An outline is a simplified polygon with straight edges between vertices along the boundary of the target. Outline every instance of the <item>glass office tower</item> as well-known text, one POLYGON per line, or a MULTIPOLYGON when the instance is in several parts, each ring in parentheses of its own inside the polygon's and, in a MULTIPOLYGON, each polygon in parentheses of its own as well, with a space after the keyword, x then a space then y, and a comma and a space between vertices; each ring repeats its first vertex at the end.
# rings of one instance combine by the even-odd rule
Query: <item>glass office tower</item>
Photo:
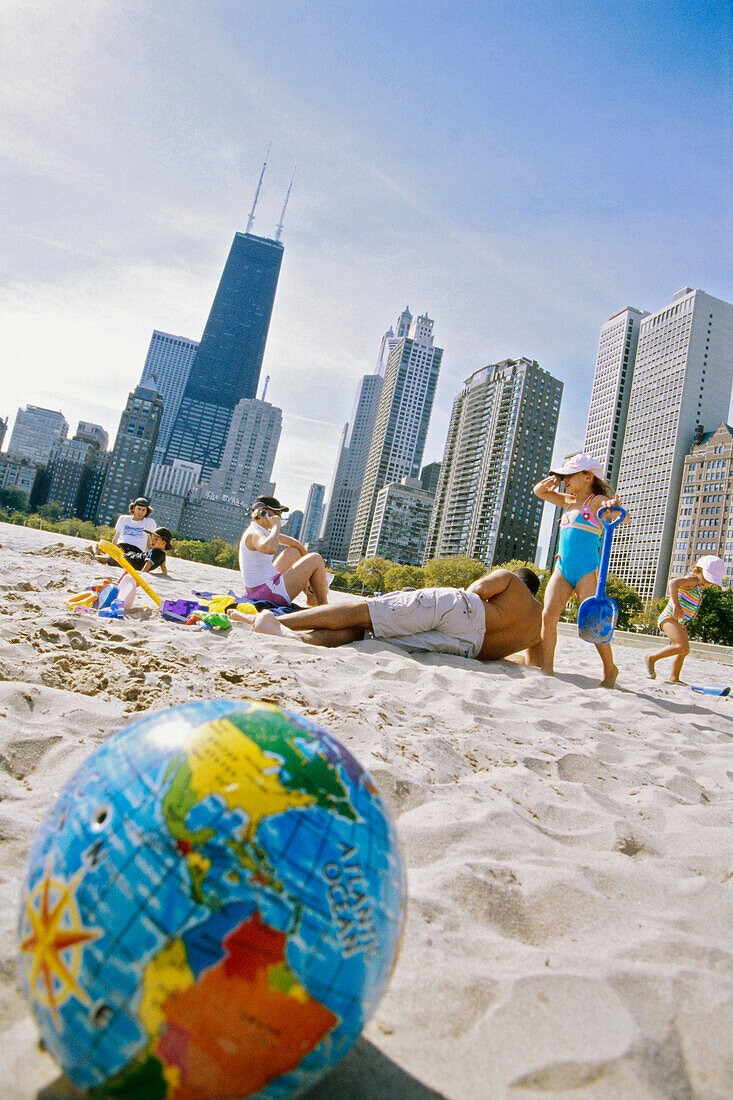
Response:
POLYGON ((157 464, 162 462, 199 344, 195 341, 154 329, 139 385, 155 388, 164 401, 164 411, 153 461, 157 464))
POLYGON ((212 473, 220 464, 233 410, 242 398, 256 398, 262 363, 283 254, 283 246, 279 241, 239 232, 234 238, 204 331, 194 359, 168 443, 163 461, 168 463, 175 459, 199 463, 202 468, 202 481, 209 481, 212 473))

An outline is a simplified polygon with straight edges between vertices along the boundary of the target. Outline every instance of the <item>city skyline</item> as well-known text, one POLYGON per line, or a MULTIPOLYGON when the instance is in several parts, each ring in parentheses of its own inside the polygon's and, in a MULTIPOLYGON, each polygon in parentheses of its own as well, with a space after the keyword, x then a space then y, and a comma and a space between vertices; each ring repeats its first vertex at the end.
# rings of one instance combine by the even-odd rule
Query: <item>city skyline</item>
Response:
POLYGON ((726 5, 617 5, 613 16, 577 5, 535 7, 452 5, 448 35, 439 9, 406 3, 399 17, 414 25, 408 80, 401 35, 373 35, 374 11, 329 3, 293 19, 295 5, 174 5, 163 0, 154 10, 91 2, 78 12, 59 5, 4 4, 9 60, 2 145, 10 167, 3 187, 9 232, 2 260, 2 321, 10 376, 0 396, 3 418, 28 402, 101 424, 112 436, 127 394, 137 383, 153 329, 198 337, 235 228, 243 230, 267 144, 274 141, 253 232, 273 236, 294 161, 299 165, 283 239, 286 251, 264 366, 273 379, 267 397, 283 410, 283 435, 273 476, 283 499, 302 508, 310 482, 330 483, 341 431, 358 381, 371 367, 375 342, 397 302, 421 303, 440 323, 445 356, 424 461, 440 459, 454 396, 472 370, 507 357, 533 357, 566 384, 555 453, 581 448, 601 323, 628 302, 647 311, 688 283, 726 301, 733 297, 727 262, 725 193, 730 151, 722 123, 729 91, 724 60, 731 15, 726 5))

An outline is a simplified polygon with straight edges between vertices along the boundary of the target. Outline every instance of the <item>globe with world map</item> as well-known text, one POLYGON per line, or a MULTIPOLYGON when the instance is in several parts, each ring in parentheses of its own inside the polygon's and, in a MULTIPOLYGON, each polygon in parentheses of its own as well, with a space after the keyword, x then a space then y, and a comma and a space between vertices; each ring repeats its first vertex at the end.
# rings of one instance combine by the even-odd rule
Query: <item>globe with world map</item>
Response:
POLYGON ((334 1066, 353 1044, 383 994, 398 952, 405 911, 405 872, 394 828, 370 776, 335 738, 306 719, 267 703, 216 700, 191 703, 145 717, 112 737, 75 772, 38 831, 30 852, 19 912, 18 936, 21 977, 46 1047, 73 1082, 92 1096, 182 1100, 255 1097, 279 1100, 298 1095, 334 1066))

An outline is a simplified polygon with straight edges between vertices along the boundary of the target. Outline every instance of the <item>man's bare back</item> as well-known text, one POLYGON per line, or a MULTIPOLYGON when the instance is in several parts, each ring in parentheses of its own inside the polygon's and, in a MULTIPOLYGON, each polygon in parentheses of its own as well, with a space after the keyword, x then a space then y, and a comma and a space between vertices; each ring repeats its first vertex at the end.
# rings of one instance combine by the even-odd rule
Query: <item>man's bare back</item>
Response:
POLYGON ((536 600, 523 580, 513 573, 499 569, 470 585, 467 591, 477 593, 484 602, 486 629, 484 641, 478 656, 479 660, 496 660, 524 650, 535 650, 541 642, 542 605, 536 600))

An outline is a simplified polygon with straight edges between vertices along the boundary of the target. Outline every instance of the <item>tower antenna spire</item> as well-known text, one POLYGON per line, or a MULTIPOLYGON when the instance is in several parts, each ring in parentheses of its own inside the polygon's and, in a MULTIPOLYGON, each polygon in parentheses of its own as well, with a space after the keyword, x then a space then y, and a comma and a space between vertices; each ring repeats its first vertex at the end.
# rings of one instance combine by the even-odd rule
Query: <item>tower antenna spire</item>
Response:
POLYGON ((295 164, 293 169, 280 218, 276 228, 276 233, 275 240, 279 242, 282 235, 284 218, 290 195, 293 181, 297 164, 295 164))
POLYGON ((270 141, 257 187, 251 211, 248 220, 246 232, 250 233, 253 225, 256 205, 259 197, 261 187, 271 148, 271 143, 270 141))

